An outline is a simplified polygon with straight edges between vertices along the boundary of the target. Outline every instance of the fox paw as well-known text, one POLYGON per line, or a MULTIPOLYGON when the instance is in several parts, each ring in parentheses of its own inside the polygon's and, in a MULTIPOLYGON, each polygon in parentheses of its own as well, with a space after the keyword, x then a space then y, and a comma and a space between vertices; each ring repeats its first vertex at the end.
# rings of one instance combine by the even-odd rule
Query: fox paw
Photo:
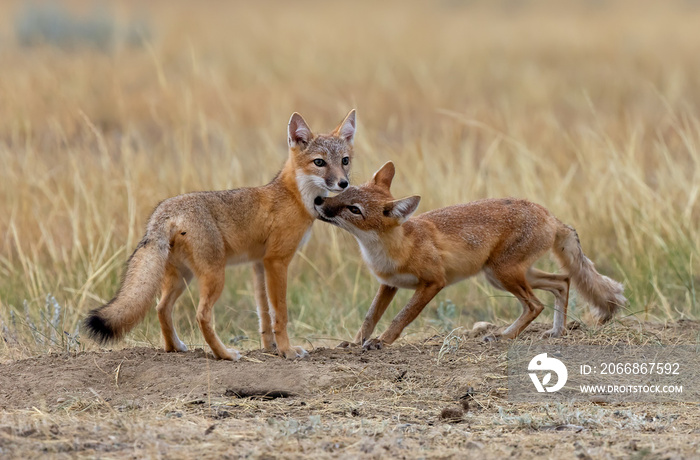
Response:
POLYGON ((344 349, 356 347, 360 346, 360 344, 352 342, 347 341, 343 341, 336 346, 336 348, 346 348, 344 349))
POLYGON ((182 342, 178 340, 179 341, 175 341, 171 344, 166 344, 164 348, 166 352, 184 352, 188 351, 188 347, 182 342))
POLYGON ((234 349, 225 349, 223 354, 222 352, 221 354, 214 352, 214 353, 217 359, 227 360, 234 361, 238 361, 241 357, 241 355, 239 351, 234 349))
POLYGON ((543 333, 541 336, 542 339, 551 338, 555 338, 560 337, 564 334, 564 330, 562 329, 555 329, 553 328, 543 333))
POLYGON ((262 347, 261 347, 264 351, 275 352, 277 351, 277 345, 273 333, 269 332, 261 332, 261 341, 262 347))
POLYGON ((292 346, 286 350, 277 349, 280 356, 286 358, 284 359, 289 359, 304 358, 309 356, 309 353, 300 346, 292 346))
POLYGON ((364 342, 363 347, 364 350, 378 350, 383 349, 384 345, 383 341, 378 338, 372 338, 374 339, 369 339, 364 342))

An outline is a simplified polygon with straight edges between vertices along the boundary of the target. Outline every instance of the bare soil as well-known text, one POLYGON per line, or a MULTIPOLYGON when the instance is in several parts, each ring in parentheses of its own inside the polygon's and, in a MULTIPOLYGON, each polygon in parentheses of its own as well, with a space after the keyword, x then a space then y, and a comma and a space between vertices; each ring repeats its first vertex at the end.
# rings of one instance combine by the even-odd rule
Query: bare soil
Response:
MULTIPOLYGON (((506 384, 506 342, 484 343, 480 337, 465 333, 447 347, 444 337, 434 336, 420 342, 401 342, 382 350, 316 348, 306 360, 287 361, 257 350, 245 352, 240 362, 217 361, 201 349, 177 354, 151 348, 129 348, 113 351, 47 355, 0 365, 0 458, 53 456, 62 457, 272 458, 308 455, 319 457, 355 457, 440 458, 468 454, 482 458, 571 458, 628 458, 700 458, 700 414, 697 402, 662 404, 592 404, 544 405, 508 403, 506 384)), ((637 343, 697 343, 700 332, 699 322, 684 321, 667 325, 628 323, 595 330, 577 327, 563 340, 585 344, 624 340, 637 343)), ((531 325, 521 340, 537 341, 545 325, 531 325)))

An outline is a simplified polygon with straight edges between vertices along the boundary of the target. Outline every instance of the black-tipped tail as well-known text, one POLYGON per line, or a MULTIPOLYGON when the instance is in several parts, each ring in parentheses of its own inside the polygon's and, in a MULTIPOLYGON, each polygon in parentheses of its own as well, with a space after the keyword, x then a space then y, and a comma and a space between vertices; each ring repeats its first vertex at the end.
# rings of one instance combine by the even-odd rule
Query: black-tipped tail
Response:
POLYGON ((118 340, 117 332, 109 326, 104 318, 99 314, 104 307, 105 306, 92 310, 84 320, 83 325, 86 330, 89 337, 97 343, 104 344, 118 340))
POLYGON ((113 299, 109 303, 89 312, 83 323, 88 335, 97 342, 102 344, 120 339, 143 319, 158 291, 165 273, 165 268, 170 249, 169 234, 165 227, 161 226, 150 231, 139 244, 129 259, 120 288, 113 299))

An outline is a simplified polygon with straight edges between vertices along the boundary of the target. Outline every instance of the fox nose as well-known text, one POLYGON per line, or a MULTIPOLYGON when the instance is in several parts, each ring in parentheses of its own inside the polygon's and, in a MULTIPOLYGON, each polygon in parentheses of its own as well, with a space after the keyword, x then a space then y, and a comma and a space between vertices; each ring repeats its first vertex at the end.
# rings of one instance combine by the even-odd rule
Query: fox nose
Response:
POLYGON ((324 202, 324 198, 320 196, 317 196, 314 201, 314 204, 317 206, 319 206, 323 204, 324 202))
POLYGON ((344 189, 349 185, 348 181, 344 179, 342 179, 338 182, 338 186, 344 189))

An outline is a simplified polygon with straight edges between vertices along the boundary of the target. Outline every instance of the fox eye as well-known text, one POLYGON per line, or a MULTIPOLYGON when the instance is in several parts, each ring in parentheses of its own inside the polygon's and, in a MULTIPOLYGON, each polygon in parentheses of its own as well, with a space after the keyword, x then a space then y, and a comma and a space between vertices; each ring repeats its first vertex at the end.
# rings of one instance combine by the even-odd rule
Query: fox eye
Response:
POLYGON ((350 205, 346 207, 350 212, 354 214, 359 215, 361 214, 361 212, 359 208, 355 206, 350 205))
POLYGON ((349 163, 349 156, 348 158, 347 156, 342 159, 342 165, 348 165, 349 163))
POLYGON ((325 166, 326 164, 326 162, 322 159, 318 158, 314 160, 313 161, 313 162, 316 166, 321 167, 325 166))

